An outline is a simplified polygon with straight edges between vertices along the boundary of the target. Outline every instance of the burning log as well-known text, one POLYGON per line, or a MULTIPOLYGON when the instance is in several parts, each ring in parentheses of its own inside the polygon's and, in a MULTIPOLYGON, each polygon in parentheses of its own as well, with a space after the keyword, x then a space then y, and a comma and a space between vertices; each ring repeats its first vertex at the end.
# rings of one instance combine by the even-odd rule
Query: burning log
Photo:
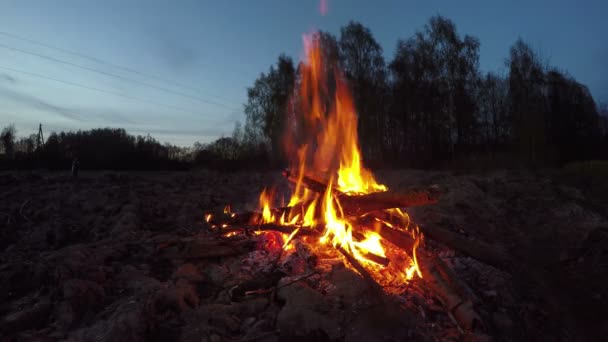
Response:
POLYGON ((357 231, 361 229, 360 227, 374 225, 374 231, 384 239, 399 248, 405 251, 409 254, 413 249, 415 242, 415 238, 410 233, 392 228, 395 226, 400 226, 401 222, 397 223, 394 218, 392 218, 387 214, 383 212, 373 212, 366 216, 360 217, 356 221, 357 225, 353 228, 357 231), (378 217, 379 215, 382 219, 378 217))
MULTIPOLYGON (((212 226, 220 227, 249 225, 254 226, 264 224, 263 213, 254 211, 250 212, 230 213, 216 211, 214 212, 207 212, 205 215, 205 221, 212 226)), ((282 217, 289 218, 299 214, 301 218, 304 213, 304 209, 312 202, 304 202, 304 203, 289 207, 279 207, 270 209, 271 215, 275 217, 282 217)))
POLYGON ((412 189, 400 192, 387 191, 383 192, 377 192, 363 195, 345 196, 340 198, 340 203, 346 216, 359 216, 374 211, 395 208, 403 208, 437 203, 440 193, 436 188, 432 187, 427 189, 412 189))
MULTIPOLYGON (((426 237, 443 244, 447 247, 471 257, 484 263, 512 273, 513 259, 503 251, 480 241, 471 240, 459 234, 439 227, 431 224, 422 224, 417 227, 426 237)), ((407 233, 401 232, 390 228, 386 223, 394 226, 398 226, 402 224, 401 220, 385 212, 373 212, 373 217, 377 218, 384 224, 378 233, 386 239, 399 247, 408 249, 407 233), (403 243, 403 247, 399 246, 403 243)))
MULTIPOLYGON (((327 191, 328 185, 303 174, 301 181, 300 179, 302 185, 312 191, 322 194, 327 191)), ((293 174, 288 170, 283 170, 283 174, 287 180, 291 183, 296 184, 298 183, 298 176, 293 174)), ((332 188, 332 192, 338 196, 346 195, 335 188, 332 188)))
MULTIPOLYGON (((432 187, 424 190, 413 189, 402 192, 395 192, 389 191, 372 193, 363 195, 341 196, 339 202, 345 216, 355 217, 370 212, 394 208, 401 208, 431 204, 438 202, 439 192, 436 188, 432 187)), ((263 219, 262 213, 258 212, 228 213, 222 212, 210 213, 205 214, 205 219, 209 224, 218 226, 227 225, 253 225, 260 224, 263 219)), ((284 217, 288 218, 299 214, 303 216, 305 209, 310 205, 311 201, 306 201, 302 203, 291 207, 281 207, 271 209, 271 214, 275 217, 284 217)))
MULTIPOLYGON (((226 235, 235 232, 244 232, 267 231, 274 231, 286 234, 291 234, 300 227, 294 226, 289 226, 270 223, 265 224, 255 225, 228 226, 217 231, 223 235, 226 235)), ((323 232, 317 227, 306 227, 299 230, 297 235, 320 237, 323 232)))
MULTIPOLYGON (((349 195, 332 188, 332 192, 337 197, 346 216, 358 216, 372 211, 395 208, 401 208, 433 204, 437 202, 441 192, 437 186, 432 186, 426 189, 411 189, 401 192, 388 191, 371 193, 362 195, 349 195)), ((328 185, 303 174, 300 184, 313 191, 321 194, 327 191, 328 185)), ((294 183, 298 183, 298 178, 288 171, 283 172, 288 181, 294 183)))

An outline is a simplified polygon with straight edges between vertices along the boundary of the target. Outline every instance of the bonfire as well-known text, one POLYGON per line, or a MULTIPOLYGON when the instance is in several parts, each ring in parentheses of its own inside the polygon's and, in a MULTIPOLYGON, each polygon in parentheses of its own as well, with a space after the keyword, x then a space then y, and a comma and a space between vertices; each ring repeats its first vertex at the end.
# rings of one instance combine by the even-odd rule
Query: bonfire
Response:
MULTIPOLYGON (((425 281, 436 293, 462 327, 471 328, 479 320, 470 302, 457 280, 439 258, 429 257, 422 253, 425 229, 411 221, 406 211, 408 207, 437 203, 440 193, 439 188, 413 189, 397 192, 378 182, 371 171, 363 165, 357 130, 357 114, 345 79, 333 61, 325 60, 318 35, 314 33, 304 36, 305 58, 299 69, 301 82, 291 102, 291 108, 296 109, 287 117, 284 138, 284 148, 289 159, 289 167, 283 174, 293 187, 286 206, 273 206, 279 202, 272 187, 263 190, 259 198, 259 210, 250 212, 232 212, 229 205, 220 213, 205 213, 205 220, 213 230, 227 237, 234 237, 244 234, 266 235, 279 234, 281 240, 276 244, 283 256, 298 252, 305 243, 309 252, 320 257, 341 257, 345 266, 351 268, 366 280, 371 290, 383 294, 400 294, 410 282, 429 277, 425 281), (333 72, 328 79, 327 70, 333 72)), ((428 228, 434 236, 446 241, 442 233, 428 228)))

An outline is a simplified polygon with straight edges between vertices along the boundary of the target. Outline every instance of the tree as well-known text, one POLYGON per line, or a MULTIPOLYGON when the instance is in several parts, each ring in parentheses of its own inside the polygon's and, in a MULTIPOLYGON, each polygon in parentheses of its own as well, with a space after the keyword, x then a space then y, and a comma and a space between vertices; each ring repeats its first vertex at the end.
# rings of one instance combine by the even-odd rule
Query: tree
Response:
POLYGON ((292 59, 284 55, 280 55, 275 66, 271 66, 267 74, 262 73, 251 88, 248 88, 248 101, 245 107, 246 121, 244 137, 247 143, 251 145, 258 145, 263 144, 266 140, 270 142, 270 147, 274 161, 280 161, 282 156, 282 135, 288 103, 293 90, 295 78, 295 70, 292 59))
POLYGON ((349 82, 354 98, 354 102, 358 113, 359 125, 359 136, 365 159, 380 158, 383 145, 383 137, 381 133, 383 129, 385 117, 387 84, 386 83, 386 68, 381 47, 374 38, 370 30, 359 23, 351 21, 347 26, 341 28, 341 33, 339 42, 341 67, 349 82))
POLYGON ((0 135, 0 140, 3 146, 5 155, 7 158, 12 159, 14 155, 15 149, 16 131, 15 126, 12 124, 3 129, 0 135))
POLYGON ((558 156, 558 161, 563 162, 579 159, 592 158, 595 150, 601 139, 601 134, 600 120, 595 102, 587 88, 572 78, 553 68, 546 74, 547 84, 547 96, 548 104, 547 127, 548 137, 558 156))
POLYGON ((545 76, 544 69, 537 55, 528 44, 518 39, 510 50, 510 55, 506 62, 509 69, 509 94, 515 151, 525 162, 533 164, 542 161, 546 158, 549 152, 547 142, 547 131, 545 114, 546 108, 544 95, 545 89, 545 76))
POLYGON ((504 78, 489 72, 481 82, 477 100, 478 118, 480 125, 480 140, 477 142, 483 145, 488 149, 494 149, 501 148, 507 144, 510 132, 509 119, 508 94, 508 83, 504 78))
POLYGON ((393 78, 393 90, 392 94, 394 101, 391 111, 404 133, 402 147, 395 151, 404 150, 410 158, 414 158, 423 162, 433 157, 440 159, 455 152, 464 151, 473 143, 476 132, 476 103, 474 98, 478 84, 478 75, 479 43, 476 38, 466 35, 462 38, 458 35, 455 25, 449 20, 440 16, 431 18, 423 31, 417 32, 413 38, 399 41, 395 56, 390 65, 393 78))
POLYGON ((33 134, 28 137, 24 137, 19 139, 20 140, 16 143, 16 147, 15 150, 26 154, 33 154, 36 148, 36 143, 37 135, 33 134))

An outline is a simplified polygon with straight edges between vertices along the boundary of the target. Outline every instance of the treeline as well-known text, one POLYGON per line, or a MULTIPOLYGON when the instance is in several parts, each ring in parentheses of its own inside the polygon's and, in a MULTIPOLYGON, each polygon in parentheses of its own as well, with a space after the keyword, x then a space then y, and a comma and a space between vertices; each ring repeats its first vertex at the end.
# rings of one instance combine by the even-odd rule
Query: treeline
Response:
POLYGON ((246 167, 266 167, 265 163, 259 161, 269 160, 266 155, 252 155, 244 157, 238 155, 236 151, 242 151, 241 147, 236 145, 234 137, 221 138, 209 144, 196 143, 191 147, 180 147, 167 143, 162 144, 151 136, 136 136, 128 134, 124 129, 104 128, 71 132, 51 133, 44 142, 42 136, 35 134, 26 137, 18 138, 14 125, 8 125, 0 132, 0 170, 19 169, 37 169, 64 170, 70 168, 74 160, 78 160, 80 168, 94 170, 184 170, 196 167, 202 167, 223 170, 234 170, 246 167))
POLYGON ((145 170, 166 169, 182 169, 189 166, 178 156, 183 151, 179 148, 168 144, 163 145, 150 136, 131 136, 123 129, 102 128, 85 131, 51 133, 44 143, 37 134, 17 140, 14 126, 7 126, 1 133, 4 154, 0 166, 5 169, 11 168, 22 169, 40 168, 57 169, 65 169, 70 167, 74 159, 78 159, 80 166, 85 169, 145 170))
MULTIPOLYGON (((529 45, 520 39, 512 45, 506 59, 507 75, 479 71, 479 42, 477 38, 459 34, 453 22, 438 15, 412 37, 398 41, 396 52, 391 60, 384 60, 382 49, 369 29, 354 21, 342 28, 338 38, 324 31, 317 35, 328 61, 327 72, 338 65, 349 82, 358 114, 359 138, 367 164, 414 167, 439 166, 463 160, 470 162, 484 160, 494 165, 501 161, 511 164, 535 165, 560 164, 570 161, 597 158, 608 158, 608 107, 597 105, 586 87, 558 68, 546 65, 529 45)), ((290 57, 281 55, 266 73, 262 73, 248 90, 248 101, 245 107, 246 118, 244 128, 236 127, 230 151, 230 156, 267 155, 274 164, 284 164, 285 157, 281 148, 286 116, 297 110, 289 100, 298 95, 294 88, 299 82, 298 68, 290 57)))

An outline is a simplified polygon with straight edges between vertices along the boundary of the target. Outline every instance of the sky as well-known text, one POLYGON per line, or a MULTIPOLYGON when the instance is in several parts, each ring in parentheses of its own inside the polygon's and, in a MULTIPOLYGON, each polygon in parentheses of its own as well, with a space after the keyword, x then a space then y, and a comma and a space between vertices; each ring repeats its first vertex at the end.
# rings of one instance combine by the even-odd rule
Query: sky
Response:
POLYGON ((415 1, 325 0, 326 14, 321 16, 319 0, 236 0, 224 1, 186 0, 52 0, 0 0, 0 126, 14 123, 20 136, 36 133, 40 122, 46 135, 51 131, 88 129, 100 127, 121 127, 133 134, 149 134, 161 141, 186 146, 230 135, 236 121, 246 121, 243 111, 247 89, 283 52, 297 60, 302 56, 302 34, 319 28, 339 36, 340 27, 355 19, 368 27, 382 47, 386 58, 392 59, 399 39, 407 39, 424 26, 430 17, 438 14, 453 20, 460 35, 468 34, 480 39, 480 70, 506 74, 505 60, 512 44, 520 37, 530 44, 549 65, 559 67, 588 87, 597 102, 608 102, 608 19, 608 1, 517 0, 501 1, 415 1))

